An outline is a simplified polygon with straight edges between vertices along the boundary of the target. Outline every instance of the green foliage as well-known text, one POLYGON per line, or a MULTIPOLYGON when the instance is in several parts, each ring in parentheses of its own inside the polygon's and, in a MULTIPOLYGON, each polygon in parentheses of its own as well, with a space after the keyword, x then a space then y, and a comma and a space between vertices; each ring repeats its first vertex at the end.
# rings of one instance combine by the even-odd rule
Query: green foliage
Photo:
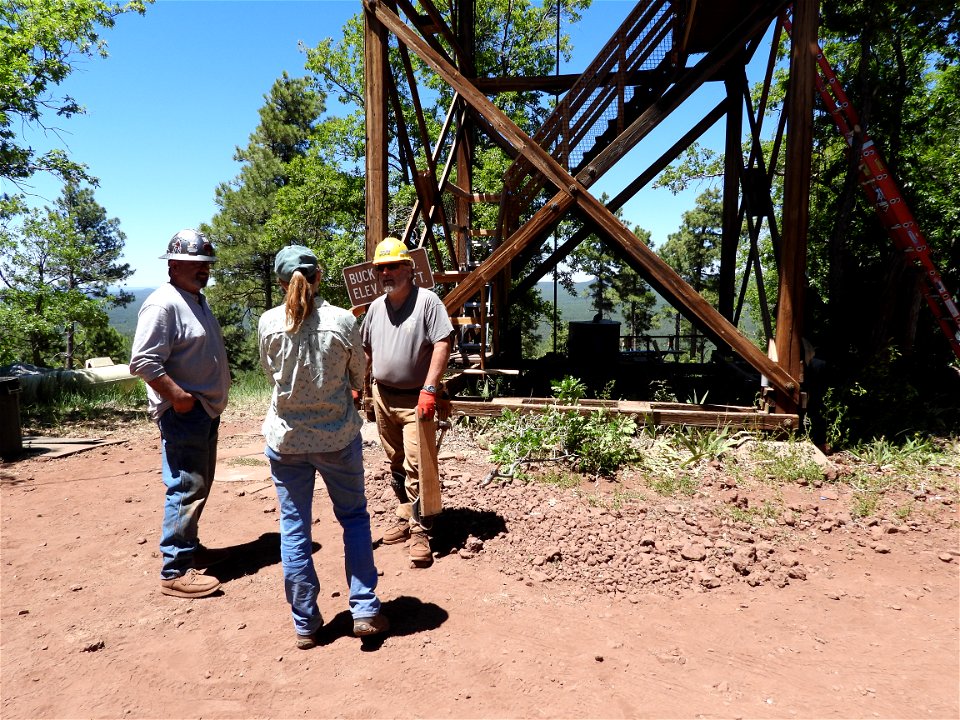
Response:
POLYGON ((664 473, 655 475, 649 482, 650 487, 660 495, 669 497, 681 494, 681 495, 690 496, 694 495, 699 487, 698 483, 694 477, 686 473, 664 473))
POLYGON ((64 425, 85 424, 126 425, 134 421, 147 420, 147 407, 146 385, 138 381, 132 388, 122 388, 114 385, 62 391, 51 397, 20 405, 21 424, 25 431, 41 434, 62 431, 64 425))
POLYGON ((229 398, 230 404, 236 404, 242 406, 246 406, 251 403, 263 403, 264 407, 269 401, 273 387, 271 382, 262 370, 261 369, 238 373, 232 381, 229 398))
MULTIPOLYGON (((506 475, 523 475, 522 465, 527 463, 562 461, 580 472, 610 475, 622 466, 635 462, 637 455, 631 441, 637 430, 635 421, 629 416, 612 414, 604 408, 584 416, 573 410, 563 411, 549 406, 542 414, 524 414, 507 409, 491 423, 491 433, 495 438, 490 447, 490 461, 498 465, 510 467, 506 475)), ((586 388, 580 380, 568 376, 553 386, 559 401, 564 404, 576 404, 583 396, 586 388)))
MULTIPOLYGON (((309 89, 310 81, 305 78, 291 78, 285 73, 273 85, 264 105, 259 111, 260 121, 245 148, 237 148, 235 159, 243 165, 238 175, 231 183, 222 183, 216 190, 216 203, 220 209, 209 224, 202 225, 202 229, 214 243, 218 252, 218 262, 212 270, 216 283, 207 292, 212 307, 221 317, 242 318, 241 326, 246 333, 254 333, 256 320, 262 312, 277 305, 282 294, 273 272, 273 259, 278 249, 292 241, 309 245, 311 236, 290 238, 289 234, 276 235, 275 229, 293 231, 297 226, 275 220, 278 193, 291 183, 291 165, 306 154, 314 126, 324 109, 324 98, 309 89)), ((300 208, 307 217, 310 211, 300 208)))
POLYGON ((555 382, 551 382, 551 389, 553 396, 563 404, 578 404, 580 400, 585 397, 587 388, 583 381, 577 378, 570 376, 565 376, 562 380, 555 382))
MULTIPOLYGON (((956 92, 958 67, 958 10, 955 2, 932 0, 906 5, 894 1, 825 4, 820 33, 822 46, 866 129, 902 191, 948 288, 957 289, 960 278, 960 243, 956 232, 960 194, 953 171, 960 165, 960 147, 957 142, 960 98, 956 92)), ((811 287, 823 306, 810 305, 812 326, 817 328, 819 345, 844 374, 856 379, 856 370, 891 345, 905 354, 915 351, 946 361, 951 353, 931 315, 924 308, 917 319, 913 314, 914 303, 922 303, 917 270, 893 248, 872 206, 856 181, 856 166, 848 161, 847 144, 827 112, 816 113, 808 262, 811 287)), ((861 418, 854 414, 850 421, 857 424, 861 418)))
POLYGON ((726 426, 716 429, 693 426, 683 426, 670 436, 674 442, 673 452, 675 459, 680 460, 680 467, 684 468, 719 458, 741 443, 743 439, 736 435, 731 435, 730 428, 726 426))
POLYGON ((258 339, 254 323, 247 309, 234 305, 219 303, 215 310, 215 314, 221 327, 225 346, 230 363, 232 374, 241 374, 260 369, 258 339))
POLYGON ((913 436, 899 443, 892 442, 883 437, 856 445, 847 452, 857 460, 878 471, 893 471, 904 487, 915 488, 925 483, 930 475, 929 466, 946 461, 947 456, 935 446, 931 439, 918 436, 913 436))
POLYGON ((538 483, 555 486, 559 489, 573 489, 578 488, 583 478, 575 473, 566 472, 552 468, 547 468, 536 475, 535 479, 538 483))
MULTIPOLYGON (((587 237, 567 258, 567 263, 572 271, 591 275, 593 279, 586 291, 596 319, 606 318, 619 308, 627 325, 625 334, 640 335, 651 328, 656 297, 650 288, 624 259, 622 251, 616 246, 611 246, 595 234, 587 237)), ((650 232, 638 226, 633 231, 644 244, 650 245, 650 232)), ((604 204, 608 202, 607 194, 603 194, 600 199, 604 204)), ((618 210, 614 214, 622 220, 622 211, 618 210)), ((568 290, 572 290, 572 282, 566 284, 568 290)))
MULTIPOLYGON (((627 335, 641 335, 649 331, 652 327, 657 298, 649 286, 631 266, 623 263, 612 280, 612 287, 623 316, 627 335)), ((633 229, 634 233, 644 244, 649 246, 652 233, 638 226, 633 229)))
MULTIPOLYGON (((666 242, 659 250, 660 257, 669 265, 696 291, 712 304, 716 305, 718 296, 720 242, 722 234, 722 202, 719 191, 711 188, 696 198, 696 208, 683 214, 682 226, 677 232, 669 235, 666 242)), ((683 318, 680 322, 680 334, 689 335, 688 359, 695 361, 700 358, 704 350, 705 339, 697 334, 695 327, 683 318)))
POLYGON ((67 183, 55 207, 31 211, 5 225, 0 232, 0 317, 5 330, 0 339, 0 361, 5 363, 24 362, 43 367, 73 367, 76 361, 93 356, 116 355, 123 346, 122 340, 108 330, 107 308, 125 305, 133 298, 129 293, 116 290, 113 286, 126 280, 133 272, 128 265, 119 263, 125 241, 117 219, 107 219, 106 211, 95 200, 92 190, 67 183))
POLYGON ((509 344, 513 347, 519 346, 522 356, 528 358, 536 356, 541 347, 542 338, 539 332, 540 323, 542 318, 549 316, 552 311, 552 305, 543 300, 534 286, 509 306, 509 326, 506 331, 514 338, 514 342, 509 344))
MULTIPOLYGON (((595 318, 600 319, 610 315, 615 308, 617 299, 613 286, 614 281, 622 269, 623 265, 604 240, 594 234, 587 237, 567 258, 567 262, 573 271, 589 275, 594 278, 588 289, 591 306, 596 313, 595 318)), ((605 203, 609 201, 605 193, 600 199, 605 203)), ((615 215, 620 216, 622 212, 618 211, 615 215)))
MULTIPOLYGON (((66 118, 84 112, 82 107, 72 96, 56 96, 54 89, 73 72, 78 59, 86 57, 106 56, 106 42, 100 36, 100 28, 112 28, 118 15, 128 12, 144 13, 146 3, 142 0, 125 3, 105 2, 101 0, 4 0, 0 5, 0 137, 0 178, 17 185, 39 172, 50 172, 66 180, 77 181, 89 179, 84 166, 70 160, 66 152, 56 149, 39 155, 17 135, 22 128, 31 126, 46 130, 44 115, 66 118)), ((0 201, 9 199, 5 188, 0 194, 0 201)))
POLYGON ((658 402, 677 402, 677 397, 669 387, 668 382, 663 379, 653 379, 650 384, 650 396, 653 401, 658 402))
POLYGON ((779 444, 775 446, 765 443, 758 443, 753 450, 753 458, 760 463, 763 471, 767 478, 776 482, 795 482, 807 485, 813 485, 823 480, 823 471, 801 444, 793 440, 785 444, 779 444))
POLYGON ((876 492, 856 492, 851 505, 851 516, 856 519, 868 517, 876 513, 880 500, 882 496, 876 492))
POLYGON ((611 475, 618 469, 635 461, 637 454, 631 443, 631 438, 636 433, 637 425, 631 416, 615 414, 601 408, 587 416, 576 414, 571 410, 567 415, 568 421, 564 443, 566 449, 577 456, 576 467, 581 472, 611 475))
POLYGON ((844 372, 838 369, 832 376, 823 401, 828 443, 835 449, 854 447, 875 438, 884 437, 901 441, 916 435, 953 435, 960 429, 960 411, 955 400, 960 389, 960 377, 947 366, 931 363, 931 357, 903 357, 894 347, 887 347, 863 366, 844 372))
POLYGON ((567 457, 563 442, 565 434, 564 423, 565 415, 551 408, 541 414, 523 414, 506 408, 500 417, 495 419, 491 430, 496 439, 491 445, 490 461, 501 466, 510 466, 511 471, 506 474, 512 474, 519 468, 521 463, 539 460, 554 460, 567 457))
POLYGON ((783 511, 782 499, 775 500, 765 499, 760 506, 743 508, 738 506, 724 506, 723 511, 735 522, 755 527, 767 524, 767 521, 777 518, 783 511))

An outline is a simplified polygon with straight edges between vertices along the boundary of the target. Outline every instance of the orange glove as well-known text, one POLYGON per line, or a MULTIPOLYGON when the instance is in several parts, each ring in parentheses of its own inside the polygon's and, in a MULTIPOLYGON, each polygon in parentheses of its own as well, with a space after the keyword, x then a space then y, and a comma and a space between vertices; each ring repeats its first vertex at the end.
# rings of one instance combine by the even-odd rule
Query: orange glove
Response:
POLYGON ((422 420, 433 420, 436 409, 436 393, 424 389, 420 391, 417 408, 417 416, 422 420))
POLYGON ((354 406, 357 410, 361 410, 361 401, 360 394, 358 390, 351 390, 352 397, 354 406))

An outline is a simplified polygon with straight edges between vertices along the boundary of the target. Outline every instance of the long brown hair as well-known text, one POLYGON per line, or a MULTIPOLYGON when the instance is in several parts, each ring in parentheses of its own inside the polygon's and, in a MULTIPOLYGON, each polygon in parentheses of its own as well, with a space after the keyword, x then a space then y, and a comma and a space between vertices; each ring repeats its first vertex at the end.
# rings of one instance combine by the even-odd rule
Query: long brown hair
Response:
POLYGON ((286 320, 285 332, 290 333, 295 333, 299 331, 305 318, 312 312, 315 306, 312 285, 316 278, 316 274, 311 278, 307 278, 301 271, 297 270, 292 274, 290 282, 286 286, 285 312, 286 320))

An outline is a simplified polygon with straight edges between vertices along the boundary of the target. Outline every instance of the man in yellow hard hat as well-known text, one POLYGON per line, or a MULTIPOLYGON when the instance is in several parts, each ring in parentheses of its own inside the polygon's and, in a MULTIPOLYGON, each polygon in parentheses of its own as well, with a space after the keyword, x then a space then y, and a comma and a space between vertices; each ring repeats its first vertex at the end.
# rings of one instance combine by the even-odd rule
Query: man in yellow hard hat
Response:
POLYGON ((398 238, 388 237, 377 245, 372 262, 384 294, 371 303, 361 329, 362 341, 373 380, 373 400, 380 439, 390 463, 393 488, 398 497, 397 522, 384 533, 383 543, 392 544, 409 541, 409 556, 415 566, 427 566, 433 561, 428 537, 419 514, 420 485, 419 480, 417 423, 420 418, 432 420, 436 411, 437 388, 440 384, 449 359, 453 328, 445 307, 434 292, 414 285, 414 263, 406 246, 398 238))

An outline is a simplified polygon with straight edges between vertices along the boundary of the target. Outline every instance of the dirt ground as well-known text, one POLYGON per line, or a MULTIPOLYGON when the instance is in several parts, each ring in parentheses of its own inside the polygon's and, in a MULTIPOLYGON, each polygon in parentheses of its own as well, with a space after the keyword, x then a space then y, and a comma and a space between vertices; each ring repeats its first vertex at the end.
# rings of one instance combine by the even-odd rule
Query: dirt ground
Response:
MULTIPOLYGON (((444 513, 435 524, 433 567, 409 568, 404 546, 376 546, 381 598, 394 626, 388 637, 363 643, 350 635, 338 528, 323 490, 317 492, 314 557, 323 586, 320 601, 326 624, 320 647, 298 652, 282 586, 276 500, 263 456, 257 418, 228 416, 222 427, 218 478, 200 525, 205 545, 234 549, 229 561, 208 570, 222 580, 222 591, 205 599, 183 600, 159 594, 157 540, 163 496, 156 431, 148 425, 131 427, 106 439, 114 443, 55 459, 33 457, 2 465, 2 585, 0 627, 2 718, 635 718, 960 718, 960 528, 956 500, 934 494, 907 499, 923 506, 906 523, 889 514, 863 523, 850 516, 847 492, 811 487, 792 488, 782 516, 753 531, 718 519, 717 506, 754 504, 759 500, 718 475, 691 499, 620 494, 618 502, 597 501, 612 488, 594 487, 585 493, 548 486, 489 482, 487 455, 455 432, 443 442, 444 513)), ((364 427, 366 467, 375 541, 389 523, 391 506, 374 429, 364 427)))

